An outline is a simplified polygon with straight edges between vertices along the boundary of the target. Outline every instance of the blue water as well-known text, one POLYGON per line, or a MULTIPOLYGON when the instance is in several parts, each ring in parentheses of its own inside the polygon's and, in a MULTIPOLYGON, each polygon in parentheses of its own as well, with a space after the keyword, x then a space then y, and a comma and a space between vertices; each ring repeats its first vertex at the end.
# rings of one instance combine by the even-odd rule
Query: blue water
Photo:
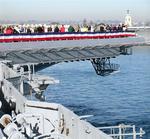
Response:
POLYGON ((47 101, 60 103, 72 110, 79 115, 93 114, 91 115, 95 115, 87 120, 93 124, 93 125, 98 126, 117 125, 121 123, 128 124, 135 124, 138 128, 142 127, 146 132, 146 134, 143 139, 150 139, 150 46, 144 46, 140 47, 134 47, 133 51, 133 55, 127 56, 120 56, 112 60, 116 63, 120 64, 120 72, 109 76, 103 77, 96 75, 96 74, 90 62, 84 62, 64 63, 58 64, 46 69, 41 72, 48 75, 60 80, 60 84, 54 85, 49 86, 46 93, 47 101))

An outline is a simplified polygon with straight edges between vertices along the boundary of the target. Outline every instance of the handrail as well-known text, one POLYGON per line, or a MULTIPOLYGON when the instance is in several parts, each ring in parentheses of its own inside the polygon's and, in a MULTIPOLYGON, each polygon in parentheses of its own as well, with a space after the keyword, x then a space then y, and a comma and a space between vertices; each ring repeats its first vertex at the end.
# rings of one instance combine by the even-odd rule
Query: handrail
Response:
POLYGON ((109 136, 119 139, 125 139, 125 137, 130 136, 134 137, 133 138, 133 139, 137 139, 137 136, 141 137, 139 138, 141 139, 145 133, 141 127, 139 132, 136 131, 135 125, 127 125, 121 124, 117 126, 102 127, 98 127, 98 129, 103 130, 103 131, 108 133, 109 136))

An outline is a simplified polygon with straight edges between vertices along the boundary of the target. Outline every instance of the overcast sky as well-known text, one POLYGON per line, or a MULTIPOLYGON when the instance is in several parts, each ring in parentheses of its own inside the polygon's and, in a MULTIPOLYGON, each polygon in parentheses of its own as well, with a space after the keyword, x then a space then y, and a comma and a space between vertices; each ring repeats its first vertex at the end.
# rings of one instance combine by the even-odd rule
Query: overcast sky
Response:
POLYGON ((56 20, 54 21, 61 20, 82 20, 85 18, 89 20, 124 20, 124 17, 126 13, 126 10, 129 9, 132 16, 135 21, 150 21, 150 0, 0 0, 0 20, 10 20, 14 21, 15 20, 19 21, 30 20, 56 20))

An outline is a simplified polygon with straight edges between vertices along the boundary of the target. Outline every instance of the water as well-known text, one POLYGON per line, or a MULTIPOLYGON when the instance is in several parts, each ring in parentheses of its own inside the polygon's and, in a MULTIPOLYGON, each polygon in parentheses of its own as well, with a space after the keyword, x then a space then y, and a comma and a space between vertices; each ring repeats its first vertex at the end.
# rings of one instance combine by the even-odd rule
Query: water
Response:
POLYGON ((95 116, 88 118, 89 122, 96 126, 106 126, 117 125, 121 123, 128 124, 135 124, 138 128, 142 127, 146 132, 146 134, 143 139, 150 139, 150 46, 142 46, 138 47, 134 47, 133 51, 133 55, 127 56, 120 56, 112 60, 116 63, 120 64, 120 72, 109 76, 103 77, 96 75, 96 74, 90 62, 86 61, 87 62, 62 63, 53 66, 40 72, 48 75, 60 80, 60 84, 49 86, 46 93, 47 101, 60 103, 72 110, 78 115, 82 115, 91 114, 95 116))

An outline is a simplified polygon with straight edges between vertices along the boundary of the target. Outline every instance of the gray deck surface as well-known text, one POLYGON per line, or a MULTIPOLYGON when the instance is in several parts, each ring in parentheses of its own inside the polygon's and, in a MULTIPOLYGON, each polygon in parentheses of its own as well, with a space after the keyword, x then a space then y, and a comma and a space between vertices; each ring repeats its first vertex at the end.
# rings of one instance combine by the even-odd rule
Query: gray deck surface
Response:
POLYGON ((120 48, 121 46, 128 47, 133 46, 144 41, 143 38, 135 37, 132 37, 128 38, 124 38, 104 39, 82 40, 70 40, 52 41, 48 41, 28 42, 22 42, 4 43, 0 43, 0 60, 9 60, 13 62, 14 64, 41 63, 51 63, 55 62, 56 63, 65 61, 84 60, 90 59, 93 58, 112 57, 120 55, 120 48))

